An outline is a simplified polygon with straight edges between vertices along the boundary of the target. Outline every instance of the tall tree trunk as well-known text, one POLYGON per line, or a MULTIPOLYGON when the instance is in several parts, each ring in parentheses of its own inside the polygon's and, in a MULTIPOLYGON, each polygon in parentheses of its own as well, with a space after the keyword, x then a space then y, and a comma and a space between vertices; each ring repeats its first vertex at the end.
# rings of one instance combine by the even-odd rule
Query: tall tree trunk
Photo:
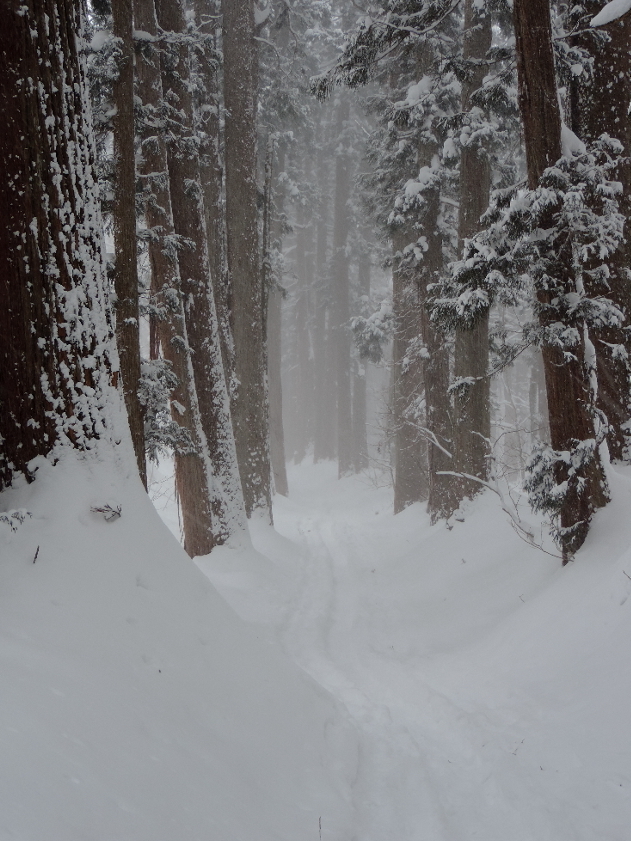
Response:
POLYGON ((37 456, 60 456, 63 446, 86 452, 95 447, 98 438, 114 438, 110 412, 117 399, 111 376, 114 347, 102 254, 102 231, 94 173, 94 146, 83 55, 83 6, 73 0, 3 0, 0 47, 3 63, 0 90, 3 126, 0 136, 0 160, 3 176, 0 180, 0 390, 0 490, 10 485, 18 473, 33 478, 28 464, 37 456))
MULTIPOLYGON (((631 214, 631 123, 628 116, 631 93, 631 15, 627 14, 604 27, 590 30, 588 21, 602 9, 602 0, 582 0, 583 14, 579 23, 579 33, 573 40, 576 46, 583 48, 593 61, 592 74, 585 73, 573 80, 571 95, 571 127, 580 138, 589 144, 604 134, 622 141, 625 156, 614 177, 622 183, 623 189, 619 199, 621 211, 629 221, 631 214)), ((608 441, 611 458, 618 460, 630 457, 624 450, 628 447, 630 430, 624 427, 631 419, 630 379, 631 371, 631 341, 628 323, 631 311, 631 239, 628 221, 625 226, 626 240, 608 260, 610 275, 606 282, 597 285, 586 277, 590 295, 605 295, 627 316, 627 326, 622 328, 603 328, 592 332, 597 358, 598 384, 598 407, 609 420, 608 441)))
MULTIPOLYGON (((214 546, 212 495, 213 470, 202 425, 193 371, 185 314, 172 209, 163 116, 163 94, 158 51, 150 44, 141 43, 136 63, 139 95, 142 105, 140 173, 142 177, 146 225, 151 234, 148 247, 152 280, 152 291, 162 316, 154 319, 155 329, 164 358, 169 362, 178 382, 170 397, 170 407, 173 420, 187 431, 191 445, 190 449, 179 448, 174 455, 176 485, 181 507, 185 549, 191 557, 208 554, 214 546)), ((134 0, 135 27, 157 38, 158 31, 154 0, 134 0)))
MULTIPOLYGON (((454 470, 485 479, 488 472, 488 441, 490 434, 490 380, 487 374, 489 351, 488 312, 470 329, 456 329, 454 359, 454 376, 456 380, 472 377, 473 383, 465 389, 456 390, 454 398, 454 470)), ((491 183, 490 159, 483 146, 464 145, 462 149, 460 163, 459 249, 462 254, 466 240, 480 230, 480 217, 487 210, 491 183)), ((481 63, 471 66, 469 77, 462 84, 462 111, 466 114, 471 108, 471 95, 481 87, 489 66, 483 62, 491 45, 491 18, 489 12, 477 12, 472 0, 465 0, 463 59, 481 63)), ((454 482, 454 505, 458 505, 463 498, 477 493, 482 486, 474 482, 460 479, 454 482)))
MULTIPOLYGON (((368 467, 367 418, 367 407, 366 368, 369 360, 362 360, 356 357, 355 361, 353 380, 353 459, 355 472, 360 472, 368 467)), ((365 244, 363 251, 359 258, 358 265, 357 291, 360 309, 368 304, 370 293, 370 275, 371 271, 370 258, 365 244)))
POLYGON ((426 426, 426 416, 423 398, 424 386, 424 360, 420 345, 423 326, 423 299, 420 286, 416 283, 413 270, 404 263, 403 250, 414 240, 414 232, 405 226, 393 232, 392 240, 394 256, 393 287, 394 336, 393 343, 393 414, 394 436, 394 514, 398 513, 413 504, 428 498, 429 488, 427 454, 427 444, 419 429, 426 426))
MULTIPOLYGON (((320 199, 318 207, 316 227, 316 266, 314 318, 314 389, 315 393, 314 444, 314 462, 335 457, 336 424, 335 419, 335 372, 331 357, 332 340, 331 333, 331 300, 329 270, 329 229, 331 176, 326 146, 325 128, 329 124, 323 117, 319 124, 316 166, 320 199)), ((320 106, 327 109, 331 114, 331 104, 320 106)))
MULTIPOLYGON (((221 353, 217 318, 209 269, 205 220, 197 154, 197 145, 193 127, 193 106, 189 73, 189 58, 187 44, 179 38, 164 48, 161 55, 164 96, 169 105, 167 113, 171 139, 168 148, 168 165, 175 233, 189 242, 178 250, 178 255, 186 324, 201 418, 214 473, 212 506, 213 512, 213 532, 215 543, 221 543, 245 528, 243 497, 237 464, 229 401, 221 353)), ((165 31, 180 35, 186 31, 181 0, 158 0, 156 7, 159 26, 165 31)))
POLYGON ((343 96, 337 106, 337 129, 339 144, 336 160, 333 245, 334 315, 337 391, 337 418, 338 472, 340 477, 348 475, 352 472, 352 415, 350 369, 350 300, 349 259, 346 252, 350 225, 348 202, 350 198, 350 163, 349 152, 343 136, 349 117, 350 108, 348 98, 343 96))
POLYGON ((234 364, 234 349, 229 316, 229 295, 225 247, 226 224, 223 190, 223 175, 221 118, 220 53, 216 45, 219 26, 217 20, 220 8, 219 0, 194 0, 194 9, 197 31, 203 38, 203 45, 197 49, 197 67, 201 84, 200 100, 196 109, 196 118, 200 144, 199 150, 200 178, 203 191, 210 272, 218 320, 222 354, 227 381, 230 385, 234 364))
POLYGON ((270 142, 268 151, 269 181, 266 185, 266 210, 268 217, 264 264, 267 295, 267 361, 269 397, 270 457, 275 492, 287 497, 288 492, 283 423, 283 401, 281 375, 282 347, 282 290, 276 268, 282 251, 283 219, 285 193, 284 186, 278 182, 278 175, 273 176, 273 156, 276 155, 276 173, 284 175, 285 163, 285 148, 270 142))
MULTIPOLYGON (((552 44, 549 0, 515 0, 514 9, 519 95, 519 101, 524 130, 529 188, 535 189, 543 172, 561 157, 561 124, 557 94, 552 44)), ((576 441, 594 440, 595 436, 594 424, 590 415, 590 393, 589 372, 586 365, 584 343, 582 338, 570 359, 561 349, 547 345, 543 347, 543 354, 552 448, 559 452, 571 451, 576 441)), ((608 501, 606 481, 599 452, 585 465, 577 468, 579 482, 571 484, 559 511, 562 550, 565 562, 579 549, 586 537, 593 512, 608 501)), ((537 289, 537 296, 542 326, 557 318, 556 311, 551 308, 551 294, 545 289, 537 289)), ((568 468, 557 464, 555 480, 558 486, 567 480, 568 468)), ((567 293, 575 293, 576 287, 572 271, 568 268, 566 283, 567 293)))
POLYGON ((254 10, 252 0, 223 0, 224 105, 226 109, 225 128, 225 169, 227 236, 227 259, 232 292, 232 323, 235 348, 235 371, 237 390, 233 400, 233 418, 239 466, 248 517, 256 509, 267 511, 271 519, 271 499, 264 329, 264 305, 258 233, 258 213, 256 115, 258 57, 254 37, 254 10))
POLYGON ((134 62, 132 0, 112 0, 113 35, 119 40, 118 76, 113 87, 113 98, 116 113, 113 118, 114 162, 114 205, 113 209, 115 253, 116 333, 124 397, 139 473, 145 487, 147 482, 144 433, 144 414, 139 398, 141 370, 139 324, 139 303, 135 201, 136 187, 135 162, 134 89, 134 62))

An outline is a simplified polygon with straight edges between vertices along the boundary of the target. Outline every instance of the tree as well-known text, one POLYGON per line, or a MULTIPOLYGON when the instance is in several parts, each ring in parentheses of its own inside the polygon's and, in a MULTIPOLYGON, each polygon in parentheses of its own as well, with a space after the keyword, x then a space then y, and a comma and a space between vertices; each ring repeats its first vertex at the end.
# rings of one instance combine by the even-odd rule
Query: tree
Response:
POLYGON ((228 272, 231 287, 230 310, 235 349, 235 368, 236 390, 232 403, 234 430, 247 516, 261 508, 271 516, 271 494, 266 390, 265 307, 260 255, 258 205, 256 116, 258 60, 255 38, 254 6, 252 0, 223 0, 224 105, 226 110, 225 127, 225 168, 228 272))
POLYGON ((3 70, 0 88, 4 125, 0 138, 0 158, 4 175, 0 189, 3 218, 0 227, 0 398, 0 489, 10 485, 17 473, 32 478, 36 456, 58 457, 65 446, 83 452, 96 449, 99 439, 112 440, 114 432, 111 410, 119 402, 112 383, 117 368, 102 254, 102 232, 93 167, 93 140, 84 65, 81 51, 84 19, 83 5, 69 0, 3 0, 0 42, 3 70))
POLYGON ((117 39, 118 55, 118 76, 113 85, 114 194, 113 218, 114 222, 115 248, 116 335, 119 354, 123 392, 140 476, 146 487, 146 468, 143 412, 139 397, 141 373, 137 256, 135 184, 134 62, 132 0, 112 0, 113 35, 117 39))
POLYGON ((213 535, 216 543, 221 543, 245 527, 243 495, 237 463, 229 400, 219 336, 219 329, 210 274, 203 196, 200 181, 190 75, 190 60, 183 8, 179 0, 158 0, 156 7, 158 22, 164 33, 165 42, 161 54, 162 83, 169 142, 167 146, 168 170, 175 232, 179 240, 178 260, 186 326, 202 426, 212 467, 212 483, 213 535))

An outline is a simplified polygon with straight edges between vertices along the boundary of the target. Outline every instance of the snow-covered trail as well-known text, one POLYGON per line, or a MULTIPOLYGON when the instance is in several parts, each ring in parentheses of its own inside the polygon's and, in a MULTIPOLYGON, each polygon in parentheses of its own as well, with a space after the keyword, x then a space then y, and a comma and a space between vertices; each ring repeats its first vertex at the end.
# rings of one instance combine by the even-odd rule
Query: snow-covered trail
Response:
MULTIPOLYGON (((464 523, 430 525, 421 505, 393 517, 391 489, 374 487, 365 476, 337 481, 334 464, 290 468, 290 499, 275 499, 275 529, 255 520, 251 529, 256 552, 221 550, 199 564, 241 616, 269 629, 292 658, 336 699, 358 735, 339 779, 354 809, 353 836, 344 835, 322 815, 322 838, 342 841, 626 841, 625 821, 630 817, 631 768, 607 711, 611 703, 622 710, 628 681, 617 679, 611 629, 626 618, 607 614, 609 604, 624 605, 628 581, 614 564, 625 539, 607 549, 610 574, 592 556, 563 572, 555 559, 531 548, 516 537, 492 494, 475 501, 464 523)), ((614 534, 611 525, 629 502, 621 496, 621 509, 600 526, 600 547, 614 534)), ((624 651, 623 630, 615 650, 624 651)))

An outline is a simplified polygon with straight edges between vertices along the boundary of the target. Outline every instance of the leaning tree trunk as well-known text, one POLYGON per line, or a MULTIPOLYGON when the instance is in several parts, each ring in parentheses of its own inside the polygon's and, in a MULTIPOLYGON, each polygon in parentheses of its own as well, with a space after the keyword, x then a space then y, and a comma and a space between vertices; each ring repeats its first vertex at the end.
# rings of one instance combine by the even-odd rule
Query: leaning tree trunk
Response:
MULTIPOLYGON (((468 387, 456 390, 454 397, 454 470, 484 479, 488 472, 488 440, 490 436, 490 380, 487 372, 489 355, 488 312, 469 329, 456 329, 454 359, 454 380, 470 379, 474 380, 468 387)), ((487 210, 491 184, 491 175, 489 158, 484 146, 466 144, 462 149, 460 163, 459 249, 462 254, 466 241, 480 229, 480 217, 487 210)), ((472 106, 471 97, 481 86, 489 66, 483 62, 491 45, 491 18, 489 12, 476 11, 473 0, 466 0, 465 6, 463 59, 473 62, 469 76, 462 84, 462 112, 467 114, 472 106)), ((461 500, 478 492, 482 485, 465 479, 458 479, 453 483, 454 505, 458 505, 461 500)))
POLYGON ((610 274, 605 283, 597 283, 586 275, 587 292, 593 296, 602 295, 611 300, 626 316, 627 326, 595 329, 592 336, 597 356, 598 388, 597 406, 609 420, 608 443, 611 457, 616 460, 629 459, 627 449, 631 432, 626 425, 631 421, 631 341, 628 323, 631 312, 631 240, 628 221, 631 215, 631 123, 628 116, 631 93, 631 13, 603 27, 590 29, 587 22, 602 9, 602 0, 583 0, 583 13, 579 25, 580 32, 573 40, 576 46, 583 48, 593 61, 591 74, 584 73, 573 79, 571 101, 571 127, 580 138, 588 143, 595 142, 603 133, 622 142, 625 155, 613 177, 621 182, 623 189, 619 198, 620 210, 627 220, 625 227, 626 240, 608 260, 610 274))
MULTIPOLYGON (((176 485, 181 509, 185 551, 192 557, 208 554, 214 546, 212 495, 213 471, 200 415, 187 330, 173 219, 163 118, 163 94, 158 50, 151 44, 141 42, 136 62, 138 85, 137 91, 142 105, 140 172, 142 180, 146 227, 150 235, 148 245, 154 301, 161 317, 154 319, 155 330, 163 355, 177 379, 177 385, 170 395, 170 406, 172 419, 187 432, 191 447, 179 447, 174 455, 176 485)), ((157 38, 158 32, 154 0, 134 0, 135 28, 157 38)))
POLYGON ((232 296, 231 316, 235 349, 235 374, 237 389, 233 401, 233 418, 238 460, 248 517, 257 509, 265 510, 271 519, 271 491, 268 437, 268 411, 266 381, 266 357, 264 335, 264 291, 262 285, 258 228, 257 148, 256 136, 257 52, 254 37, 254 13, 253 0, 223 0, 224 103, 225 109, 225 170, 227 237, 227 257, 232 296))
POLYGON ((337 106, 337 129, 339 144, 336 159, 333 244, 334 318, 334 337, 336 358, 337 408, 338 473, 341 478, 352 473, 352 414, 350 368, 351 357, 350 320, 350 300, 349 259, 346 252, 350 224, 348 203, 350 198, 350 160, 349 151, 343 137, 349 117, 349 102, 347 97, 343 97, 337 106))
POLYGON ((114 347, 103 261, 98 192, 93 173, 93 141, 83 56, 83 6, 73 0, 3 0, 0 51, 3 58, 0 92, 3 126, 0 136, 0 160, 3 176, 0 180, 0 402, 0 490, 10 485, 18 473, 32 478, 30 461, 38 456, 60 456, 64 446, 85 452, 96 447, 99 438, 115 437, 109 413, 118 400, 111 383, 114 347))
MULTIPOLYGON (((213 469, 213 532, 215 543, 221 543, 245 528, 243 497, 237 464, 229 402, 220 346, 218 324, 209 269, 205 220, 197 154, 197 143, 193 127, 193 106, 190 82, 188 49, 185 41, 177 37, 162 50, 161 63, 170 141, 168 147, 168 166, 175 233, 188 241, 178 252, 182 292, 185 304, 185 317, 202 425, 213 469)), ((184 12, 180 0, 158 0, 156 7, 158 22, 162 30, 179 36, 185 32, 184 12)))
MULTIPOLYGON (((514 0, 514 10, 519 96, 524 131, 529 188, 535 189, 543 172, 561 157, 561 124, 557 94, 551 32, 549 0, 514 0)), ((595 439, 595 431, 590 409, 590 372, 585 360, 585 346, 582 336, 572 354, 565 354, 562 348, 544 345, 543 352, 552 449, 560 453, 571 452, 577 443, 595 439)), ((607 485, 599 453, 597 449, 590 461, 576 469, 576 481, 572 481, 560 507, 559 518, 561 527, 560 540, 565 562, 580 548, 586 538, 593 512, 608 501, 607 485)), ((540 323, 544 327, 558 320, 557 312, 552 305, 551 294, 546 288, 538 288, 536 292, 540 323)), ((567 465, 557 462, 554 479, 557 486, 562 486, 568 479, 569 471, 567 465)), ((563 282, 564 290, 568 295, 577 292, 572 268, 570 264, 563 282)))

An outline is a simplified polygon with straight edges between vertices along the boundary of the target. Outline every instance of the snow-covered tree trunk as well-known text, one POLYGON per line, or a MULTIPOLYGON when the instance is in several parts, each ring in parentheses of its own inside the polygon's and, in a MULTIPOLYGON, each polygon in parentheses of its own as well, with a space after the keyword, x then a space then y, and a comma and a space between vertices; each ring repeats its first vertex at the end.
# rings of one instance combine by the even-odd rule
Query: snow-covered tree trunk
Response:
POLYGON ((190 80, 188 47, 182 36, 185 32, 184 12, 180 0, 158 0, 156 7, 158 22, 165 35, 166 44, 161 54, 163 88, 169 134, 168 153, 168 166, 175 233, 182 238, 178 253, 182 295, 184 300, 186 325, 201 419, 213 470, 213 535, 216 543, 221 543, 244 528, 244 504, 236 457, 228 394, 220 346, 218 324, 210 275, 202 191, 200 185, 197 143, 193 123, 193 104, 190 80))
MULTIPOLYGON (((488 471, 488 441, 490 434, 490 380, 487 374, 489 353, 488 316, 487 310, 470 329, 457 328, 455 336, 454 359, 454 380, 468 380, 468 387, 456 390, 454 398, 454 463, 452 469, 484 479, 488 471)), ((467 239, 479 230, 481 216, 488 207, 491 179, 489 155, 479 142, 475 144, 465 143, 462 148, 460 160, 460 200, 458 238, 461 253, 467 239)), ((466 0, 464 11, 464 36, 463 57, 465 61, 477 62, 470 67, 468 78, 462 83, 462 110, 465 115, 471 109, 471 95, 479 89, 489 68, 483 61, 491 45, 491 18, 489 12, 477 9, 472 0, 466 0)), ((458 504, 465 496, 471 496, 479 491, 482 485, 462 479, 454 482, 454 505, 458 504)))
MULTIPOLYGON (((136 63, 138 85, 137 90, 142 106, 140 173, 142 179, 146 226, 150 234, 148 246, 154 302, 161 314, 154 322, 163 354, 177 379, 177 385, 169 397, 172 419, 188 433, 190 448, 177 448, 174 456, 176 484, 181 507, 185 549, 191 557, 208 554, 214 546, 212 495, 213 471, 202 425, 194 379, 186 322, 171 201, 163 111, 163 96, 159 55, 151 40, 141 41, 136 63)), ((153 0, 134 0, 135 28, 153 39, 159 35, 153 0)))
POLYGON ((609 276, 604 283, 588 283, 590 295, 606 295, 626 316, 626 324, 621 327, 608 327, 593 331, 598 373, 598 407, 609 421, 608 442, 611 458, 618 460, 630 457, 625 451, 631 431, 625 425, 631 421, 631 339, 629 335, 629 319, 631 315, 631 241, 629 229, 631 210, 631 123, 628 114, 631 98, 631 14, 627 14, 606 26, 590 30, 588 23, 602 8, 602 0, 584 0, 573 9, 579 34, 572 39, 573 45, 581 47, 592 61, 591 73, 586 70, 573 78, 571 89, 571 128, 585 143, 595 142, 603 133, 619 140, 624 147, 624 156, 617 168, 615 176, 623 185, 619 202, 621 211, 627 220, 625 228, 626 240, 608 260, 609 276))
POLYGON ((144 414, 139 398, 141 370, 140 346, 138 273, 137 268, 135 140, 134 109, 134 57, 132 0, 112 0, 113 35, 117 39, 118 53, 118 77, 113 84, 113 101, 115 113, 112 119, 114 146, 114 196, 113 211, 115 250, 115 265, 114 282, 116 297, 116 334, 123 390, 135 454, 141 478, 146 487, 146 468, 144 426, 144 414))
POLYGON ((0 397, 0 489, 9 485, 17 473, 29 474, 29 463, 37 456, 58 455, 64 446, 89 451, 99 439, 113 436, 110 413, 118 398, 111 382, 116 363, 101 245, 102 229, 93 170, 93 139, 83 57, 83 5, 72 0, 5 0, 1 7, 0 47, 3 63, 0 91, 3 125, 0 134, 0 162, 3 174, 0 185, 0 364, 2 371, 0 397))
MULTIPOLYGON (((366 366, 368 365, 368 360, 363 360, 356 354, 354 361, 353 378, 353 405, 352 409, 353 425, 353 459, 355 472, 359 472, 368 467, 367 416, 366 366)), ((369 252, 365 249, 359 256, 357 283, 357 293, 360 304, 368 302, 370 294, 371 267, 369 252)))
POLYGON ((257 73, 258 58, 254 33, 255 26, 253 0, 223 0, 224 105, 226 109, 225 128, 225 167, 228 270, 231 287, 231 317, 235 349, 236 392, 233 399, 233 419, 239 466, 248 516, 256 509, 263 509, 271 516, 271 491, 268 437, 268 413, 264 332, 264 302, 258 228, 257 147, 256 127, 257 73))
MULTIPOLYGON (((599 450, 590 446, 596 438, 592 407, 593 397, 589 361, 585 357, 586 349, 584 335, 579 329, 577 343, 568 354, 559 344, 544 343, 543 354, 550 425, 551 447, 558 455, 553 467, 555 487, 564 491, 559 500, 560 542, 566 560, 579 549, 586 537, 593 512, 607 503, 608 492, 599 450), (577 459, 577 449, 588 445, 591 456, 577 459)), ((529 186, 535 189, 545 169, 556 163, 561 157, 561 127, 552 44, 549 0, 515 0, 514 7, 519 95, 519 103, 523 121, 529 186)), ((541 284, 536 290, 540 324, 545 329, 557 322, 559 315, 550 291, 541 284)), ((562 285, 565 294, 576 294, 577 288, 572 266, 569 259, 562 285)))

